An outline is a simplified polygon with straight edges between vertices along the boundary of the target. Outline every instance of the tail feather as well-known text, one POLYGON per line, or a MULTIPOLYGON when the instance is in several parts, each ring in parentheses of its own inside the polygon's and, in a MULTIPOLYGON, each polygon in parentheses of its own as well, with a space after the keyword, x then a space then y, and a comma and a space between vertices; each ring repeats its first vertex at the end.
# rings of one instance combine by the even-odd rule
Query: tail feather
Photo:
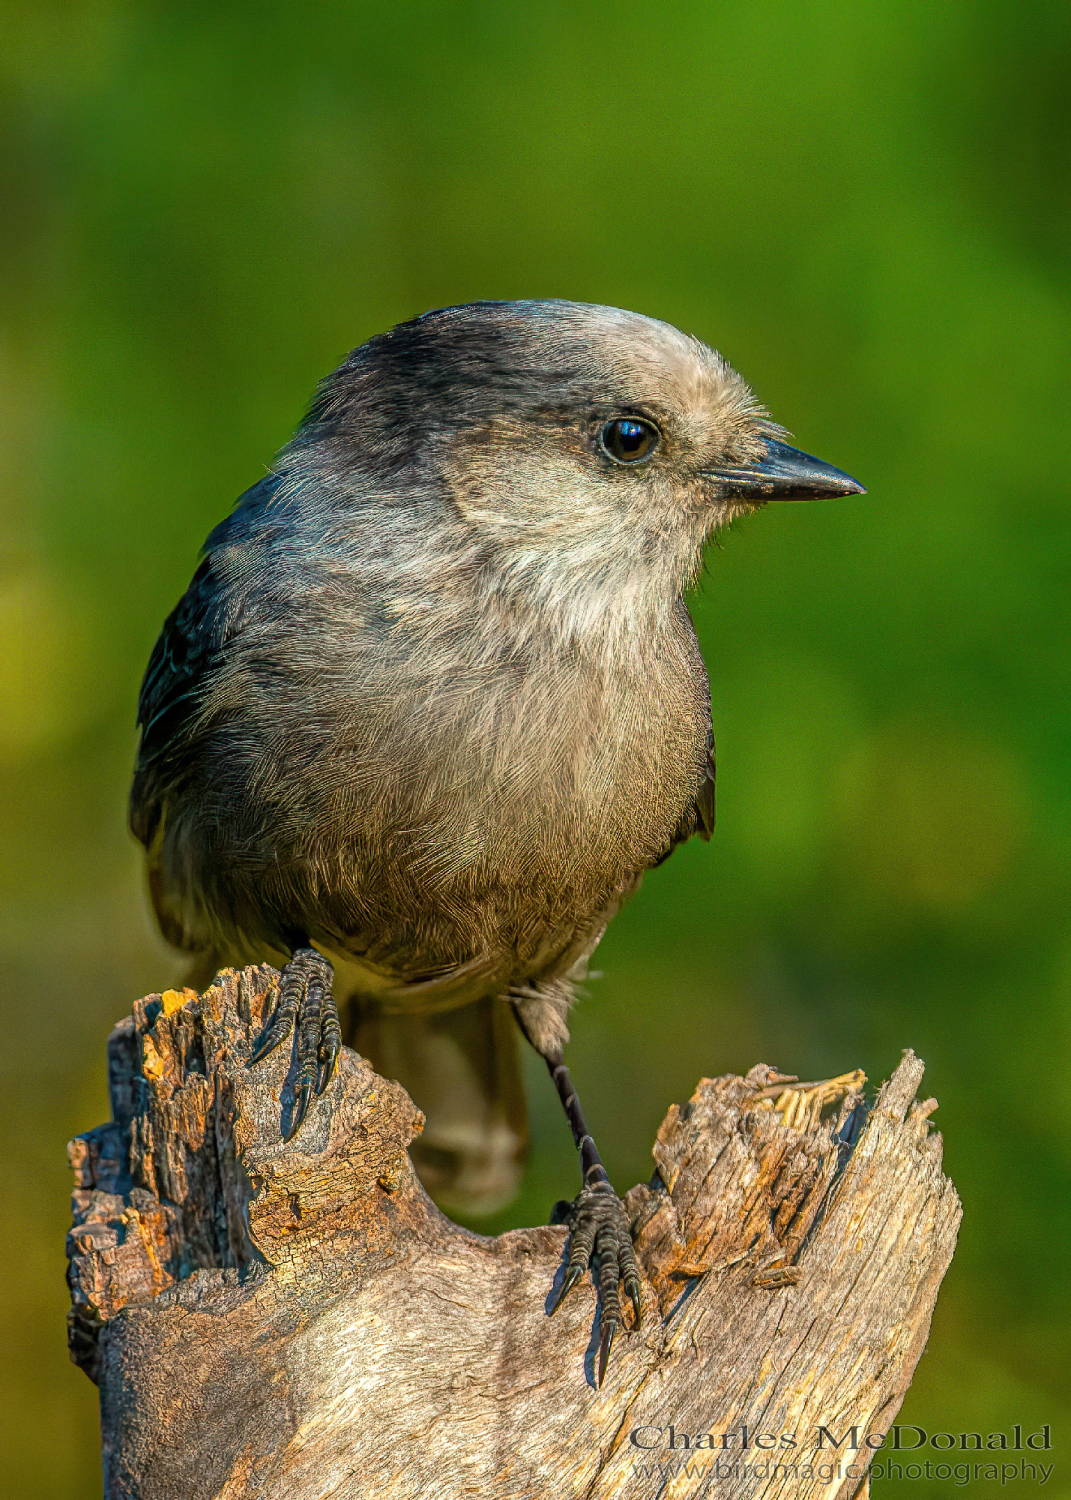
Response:
POLYGON ((492 998, 452 1010, 425 1014, 363 1014, 352 1004, 350 1045, 370 1060, 377 1071, 400 1082, 426 1116, 426 1128, 410 1149, 418 1174, 430 1194, 445 1209, 475 1214, 489 1213, 508 1204, 518 1190, 528 1153, 527 1111, 518 1056, 518 1030, 508 1004, 492 998))
MULTIPOLYGON (((417 1171, 429 1194, 446 1210, 477 1215, 493 1212, 509 1203, 517 1193, 528 1155, 527 1108, 518 1053, 519 1031, 510 1004, 492 997, 450 1010, 428 1013, 382 1014, 353 994, 345 1005, 346 1042, 383 1074, 400 1082, 426 1116, 425 1128, 409 1149, 417 1171)), ((202 993, 222 967, 252 961, 239 953, 212 947, 193 955, 184 982, 202 993)), ((335 989, 341 1011, 348 997, 335 989)))

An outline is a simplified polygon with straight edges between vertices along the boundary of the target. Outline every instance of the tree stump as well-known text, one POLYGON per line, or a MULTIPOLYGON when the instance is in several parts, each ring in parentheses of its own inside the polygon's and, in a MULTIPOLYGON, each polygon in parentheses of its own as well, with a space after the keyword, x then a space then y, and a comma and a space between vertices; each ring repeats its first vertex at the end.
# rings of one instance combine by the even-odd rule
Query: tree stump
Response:
POLYGON ((671 1108, 654 1143, 655 1175, 627 1195, 643 1282, 643 1326, 617 1339, 603 1388, 594 1385, 598 1305, 588 1278, 548 1317, 564 1268, 565 1228, 546 1226, 485 1238, 452 1224, 425 1195, 406 1152, 423 1119, 405 1092, 350 1051, 295 1140, 284 1144, 279 1128, 290 1101, 288 1048, 248 1069, 251 1046, 275 1000, 274 969, 224 970, 204 995, 171 991, 141 999, 108 1042, 113 1121, 73 1140, 74 1223, 69 1240, 72 1356, 100 1387, 105 1483, 108 1500, 319 1500, 323 1497, 602 1497, 634 1495, 845 1497, 865 1493, 865 1467, 896 1416, 926 1339, 939 1284, 952 1256, 961 1210, 927 1119, 935 1103, 912 1103, 924 1068, 910 1051, 874 1100, 862 1097, 860 1073, 823 1088, 792 1084, 766 1066, 700 1083, 689 1103, 671 1108), (848 1089, 833 1117, 820 1118, 823 1101, 848 1089))

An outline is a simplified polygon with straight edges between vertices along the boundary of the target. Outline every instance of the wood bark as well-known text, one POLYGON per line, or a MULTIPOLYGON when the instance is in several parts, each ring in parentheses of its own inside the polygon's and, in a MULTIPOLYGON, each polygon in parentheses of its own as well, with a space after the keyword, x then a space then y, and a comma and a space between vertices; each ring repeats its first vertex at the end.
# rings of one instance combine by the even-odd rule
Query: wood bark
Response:
POLYGON ((289 1104, 289 1048, 247 1068, 251 1046, 275 1000, 275 970, 223 971, 205 995, 171 991, 141 999, 108 1043, 113 1121, 73 1140, 74 1223, 69 1240, 72 1356, 100 1386, 105 1491, 110 1500, 324 1500, 328 1497, 587 1497, 678 1495, 837 1497, 865 1494, 871 1441, 890 1430, 925 1342, 938 1287, 954 1250, 961 1205, 941 1169, 941 1137, 927 1123, 935 1102, 913 1103, 924 1067, 910 1052, 873 1099, 851 1087, 862 1074, 825 1089, 793 1085, 762 1064, 742 1077, 703 1079, 689 1103, 669 1109, 654 1146, 655 1175, 626 1195, 643 1281, 643 1326, 616 1341, 603 1388, 593 1384, 599 1317, 589 1277, 549 1316, 563 1271, 566 1230, 548 1225, 485 1238, 452 1224, 425 1195, 406 1152, 423 1119, 405 1092, 350 1051, 295 1141, 282 1142, 279 1123, 289 1104), (821 1119, 822 1104, 848 1089, 834 1113, 821 1119))

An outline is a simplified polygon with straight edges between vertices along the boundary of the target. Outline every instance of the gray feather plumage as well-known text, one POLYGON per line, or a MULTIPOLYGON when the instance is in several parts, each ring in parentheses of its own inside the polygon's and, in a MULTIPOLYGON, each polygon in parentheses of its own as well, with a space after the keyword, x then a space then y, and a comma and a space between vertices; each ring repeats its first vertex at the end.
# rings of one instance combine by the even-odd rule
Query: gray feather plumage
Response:
POLYGON ((273 469, 209 537, 200 569, 156 644, 138 707, 142 738, 131 803, 132 827, 147 847, 153 900, 165 934, 182 949, 260 956, 308 939, 348 967, 350 985, 384 1010, 437 1009, 492 995, 512 997, 535 1044, 563 1035, 572 984, 613 913, 648 869, 695 831, 708 836, 713 820, 713 755, 707 677, 681 593, 693 578, 707 534, 736 510, 705 479, 713 463, 747 463, 774 430, 742 382, 715 353, 665 325, 627 313, 563 303, 483 304, 431 314, 362 345, 322 386, 306 421, 273 469), (597 449, 599 426, 622 411, 647 415, 663 430, 663 447, 641 473, 614 467, 597 449))

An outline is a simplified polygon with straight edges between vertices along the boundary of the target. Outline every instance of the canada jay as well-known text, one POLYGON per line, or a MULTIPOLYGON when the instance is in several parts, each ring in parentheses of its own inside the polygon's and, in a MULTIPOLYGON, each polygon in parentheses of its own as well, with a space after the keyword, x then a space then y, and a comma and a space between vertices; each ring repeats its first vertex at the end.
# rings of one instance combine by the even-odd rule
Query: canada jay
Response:
POLYGON ((694 834, 709 838, 714 822, 714 752, 708 679, 684 598, 712 530, 768 501, 862 493, 849 476, 789 446, 741 378, 711 349, 662 322, 608 307, 536 301, 474 304, 432 312, 370 339, 321 384, 306 418, 273 467, 207 539, 203 560, 153 650, 138 705, 141 740, 131 800, 131 826, 146 848, 152 901, 166 938, 200 957, 204 977, 220 964, 275 956, 284 963, 276 1007, 252 1061, 295 1034, 294 1098, 284 1121, 290 1137, 331 1077, 342 1042, 340 999, 351 1038, 383 1069, 407 1084, 429 1117, 420 1172, 444 1200, 493 1201, 514 1184, 526 1134, 517 1101, 512 1019, 549 1066, 580 1152, 584 1188, 564 1216, 572 1234, 562 1296, 592 1267, 601 1295, 600 1380, 621 1315, 620 1284, 639 1310, 639 1284, 628 1225, 586 1125, 562 1056, 574 989, 609 920, 651 869, 694 834))

